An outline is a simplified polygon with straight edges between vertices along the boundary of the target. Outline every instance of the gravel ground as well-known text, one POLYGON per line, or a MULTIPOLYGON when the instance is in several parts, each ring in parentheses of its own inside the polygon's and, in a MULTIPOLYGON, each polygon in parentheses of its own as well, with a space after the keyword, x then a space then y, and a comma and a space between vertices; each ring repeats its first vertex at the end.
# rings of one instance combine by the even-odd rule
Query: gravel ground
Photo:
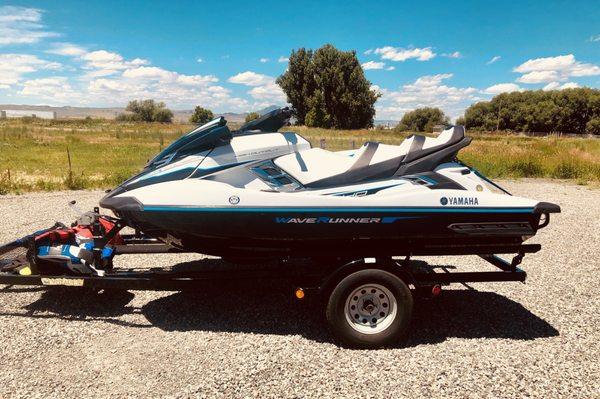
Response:
MULTIPOLYGON (((523 265, 529 276, 527 284, 511 283, 473 284, 474 291, 461 286, 443 292, 437 300, 417 302, 413 325, 408 340, 396 348, 372 351, 342 349, 333 344, 317 307, 294 302, 289 291, 251 287, 236 287, 225 290, 213 285, 192 293, 162 292, 131 292, 85 295, 76 289, 60 288, 51 289, 0 287, 0 397, 112 397, 135 396, 156 397, 470 397, 600 397, 600 321, 598 316, 600 260, 600 190, 562 183, 535 180, 504 183, 514 194, 560 203, 563 210, 533 241, 543 243, 542 252, 526 256, 523 265)), ((90 209, 102 195, 98 192, 69 192, 0 197, 0 243, 52 224, 54 220, 70 221, 74 219, 65 202, 76 197, 83 208, 90 209)), ((124 257, 123 264, 156 267, 199 259, 200 255, 148 255, 124 257)), ((475 257, 426 259, 432 264, 453 264, 464 270, 487 266, 475 257)))

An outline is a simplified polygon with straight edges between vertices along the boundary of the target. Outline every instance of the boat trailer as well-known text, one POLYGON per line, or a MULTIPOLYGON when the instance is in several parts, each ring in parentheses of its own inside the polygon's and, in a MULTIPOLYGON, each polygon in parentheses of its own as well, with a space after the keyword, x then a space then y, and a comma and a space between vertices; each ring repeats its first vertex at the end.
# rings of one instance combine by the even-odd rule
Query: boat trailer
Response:
POLYGON ((451 243, 442 246, 416 247, 409 251, 403 250, 398 256, 362 257, 325 257, 318 259, 283 258, 273 261, 258 261, 246 267, 224 260, 217 268, 203 267, 200 260, 187 270, 183 267, 148 268, 142 269, 114 267, 112 260, 116 255, 181 253, 186 251, 140 234, 117 234, 123 227, 118 219, 113 219, 109 231, 99 225, 93 217, 92 229, 86 232, 78 223, 69 228, 60 224, 14 241, 0 247, 0 285, 13 286, 80 287, 92 293, 102 290, 142 290, 177 291, 202 289, 207 283, 256 280, 289 285, 298 300, 316 299, 324 305, 328 325, 339 342, 349 347, 374 348, 390 345, 399 339, 408 328, 412 315, 414 297, 434 297, 440 294, 441 287, 454 283, 499 282, 507 281, 525 282, 527 275, 519 266, 525 254, 538 252, 542 247, 538 244, 526 244, 470 245, 451 243), (476 255, 495 267, 495 270, 457 272, 453 266, 430 266, 422 261, 412 259, 418 256, 437 256, 442 255, 476 255), (36 241, 50 234, 52 239, 65 239, 64 234, 88 234, 78 247, 64 245, 62 252, 36 241), (68 267, 49 269, 39 251, 49 251, 54 249, 54 255, 65 257, 68 267), (69 259, 89 261, 89 268, 84 264, 69 265, 69 259), (498 254, 513 254, 512 260, 507 261, 498 254), (110 253, 108 260, 104 257, 106 247, 110 253), (74 247, 75 255, 69 253, 70 247, 74 247))
MULTIPOLYGON (((16 273, 9 269, 18 261, 16 256, 8 257, 10 251, 15 249, 15 245, 10 243, 0 247, 0 285, 50 286, 73 286, 100 289, 139 290, 160 290, 175 291, 193 289, 208 280, 248 280, 252 279, 285 280, 306 292, 321 292, 334 276, 340 276, 351 270, 359 270, 365 268, 381 268, 399 273, 415 287, 429 287, 460 283, 493 282, 525 282, 527 275, 519 266, 525 254, 538 252, 542 247, 538 244, 523 244, 511 246, 486 246, 465 248, 455 247, 452 255, 464 255, 467 250, 469 255, 476 255, 498 269, 490 271, 476 271, 462 272, 450 271, 451 267, 443 267, 441 272, 437 272, 430 268, 422 269, 423 262, 413 262, 412 256, 435 256, 440 254, 433 248, 416 251, 400 258, 384 257, 349 259, 340 258, 315 261, 303 259, 279 259, 280 266, 275 274, 272 269, 265 269, 258 267, 252 270, 238 270, 233 273, 229 267, 225 271, 205 270, 181 271, 165 269, 143 269, 115 268, 101 276, 88 274, 74 275, 69 274, 57 275, 46 275, 39 272, 34 261, 27 264, 29 269, 27 273, 16 273), (502 258, 497 254, 516 254, 510 262, 502 258), (418 264, 422 267, 414 267, 414 263, 418 264)), ((115 255, 181 253, 185 251, 163 243, 155 239, 141 237, 137 234, 122 235, 124 243, 115 246, 115 255)), ((21 250, 21 266, 26 255, 21 250)), ((444 254, 448 254, 449 250, 445 248, 444 254)))

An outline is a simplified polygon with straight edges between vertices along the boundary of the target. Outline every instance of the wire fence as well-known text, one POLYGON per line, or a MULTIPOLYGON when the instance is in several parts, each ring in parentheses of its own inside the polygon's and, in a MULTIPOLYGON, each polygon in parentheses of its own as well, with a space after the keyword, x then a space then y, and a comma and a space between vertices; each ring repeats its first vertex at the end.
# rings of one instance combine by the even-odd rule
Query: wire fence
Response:
POLYGON ((504 131, 500 130, 496 131, 484 131, 472 130, 470 131, 482 134, 503 135, 513 135, 517 136, 538 137, 553 137, 576 138, 581 138, 585 139, 596 138, 596 139, 600 138, 600 135, 587 134, 583 134, 568 132, 522 132, 504 131))

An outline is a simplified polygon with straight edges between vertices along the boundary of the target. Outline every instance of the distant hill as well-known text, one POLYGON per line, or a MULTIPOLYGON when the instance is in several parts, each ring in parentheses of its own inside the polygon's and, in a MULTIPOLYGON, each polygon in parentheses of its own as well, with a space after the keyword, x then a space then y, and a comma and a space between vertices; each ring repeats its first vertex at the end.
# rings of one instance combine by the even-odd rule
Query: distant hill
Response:
MULTIPOLYGON (((116 107, 105 108, 93 107, 75 107, 69 106, 57 107, 41 105, 28 105, 0 104, 0 109, 5 110, 27 110, 57 112, 57 118, 64 119, 80 119, 88 117, 97 118, 114 119, 118 114, 125 112, 124 108, 116 107)), ((174 120, 178 122, 187 122, 192 114, 194 110, 174 110, 174 120)), ((238 123, 244 122, 247 113, 225 113, 216 115, 223 115, 229 122, 238 123)), ((277 105, 273 105, 256 111, 261 115, 272 110, 279 108, 277 105)))
MULTIPOLYGON (((13 110, 28 110, 56 112, 59 119, 82 119, 88 117, 97 118, 114 119, 118 114, 125 112, 124 108, 114 107, 109 108, 87 107, 79 107, 65 106, 61 107, 45 106, 5 104, 0 104, 0 109, 4 110, 8 109, 13 110)), ((216 116, 223 115, 229 122, 236 123, 244 123, 247 113, 228 113, 216 114, 216 116)), ((177 122, 187 122, 192 114, 194 110, 174 110, 174 120, 177 122)), ((382 125, 390 128, 397 125, 399 121, 393 120, 374 120, 375 126, 382 125)), ((261 115, 281 107, 280 105, 271 105, 262 109, 255 111, 261 115)))

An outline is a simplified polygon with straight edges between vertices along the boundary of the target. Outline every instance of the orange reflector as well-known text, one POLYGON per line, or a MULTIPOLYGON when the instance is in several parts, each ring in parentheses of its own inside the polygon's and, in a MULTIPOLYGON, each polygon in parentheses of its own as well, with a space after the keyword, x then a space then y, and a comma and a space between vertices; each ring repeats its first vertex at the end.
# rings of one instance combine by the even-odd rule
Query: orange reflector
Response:
POLYGON ((441 293, 441 289, 442 290, 440 285, 434 285, 432 288, 432 294, 433 296, 437 296, 441 293))
POLYGON ((304 290, 302 288, 298 288, 295 290, 295 294, 296 298, 300 300, 304 298, 305 296, 304 290))

